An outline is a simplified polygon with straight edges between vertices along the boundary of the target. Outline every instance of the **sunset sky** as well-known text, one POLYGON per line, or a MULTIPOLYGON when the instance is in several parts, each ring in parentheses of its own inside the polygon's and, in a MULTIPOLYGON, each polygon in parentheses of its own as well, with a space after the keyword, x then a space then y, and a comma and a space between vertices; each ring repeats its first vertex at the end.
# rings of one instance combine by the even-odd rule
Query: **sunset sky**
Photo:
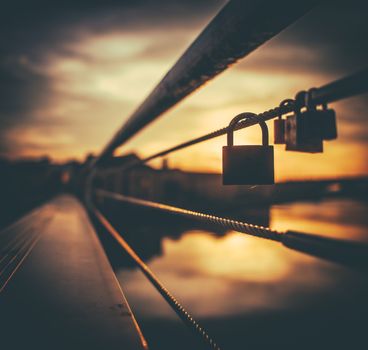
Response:
MULTIPOLYGON (((226 1, 217 0, 187 1, 74 1, 68 0, 57 4, 44 1, 10 1, 1 5, 0 106, 0 155, 12 158, 50 156, 54 161, 83 160, 88 152, 98 153, 122 124, 144 99, 226 1)), ((226 125, 234 115, 245 111, 260 112, 276 106, 284 98, 292 97, 300 90, 316 87, 364 68, 368 60, 368 36, 367 7, 363 1, 329 1, 318 7, 277 36, 186 99, 126 144, 120 152, 135 152, 142 156, 147 156, 162 149, 226 125)), ((285 152, 283 146, 276 146, 276 174, 278 180, 368 174, 367 150, 368 136, 366 122, 368 106, 367 94, 331 105, 337 112, 339 139, 325 143, 325 153, 316 155, 285 152)), ((192 171, 221 171, 221 148, 226 139, 222 137, 176 153, 169 157, 170 165, 192 171)), ((244 144, 259 142, 260 128, 254 127, 239 132, 235 140, 244 144)), ((272 123, 268 124, 272 135, 272 123)))

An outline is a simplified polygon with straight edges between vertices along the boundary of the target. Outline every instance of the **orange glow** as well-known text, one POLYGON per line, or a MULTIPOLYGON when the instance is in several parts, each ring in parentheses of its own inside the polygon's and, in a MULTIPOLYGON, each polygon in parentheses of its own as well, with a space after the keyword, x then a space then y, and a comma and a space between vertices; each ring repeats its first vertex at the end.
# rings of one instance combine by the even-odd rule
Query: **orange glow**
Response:
MULTIPOLYGON (((162 30, 127 32, 112 31, 98 34, 81 34, 66 49, 72 51, 74 55, 53 54, 46 59, 47 65, 31 68, 50 76, 52 91, 34 113, 33 119, 10 130, 7 136, 8 143, 14 145, 11 156, 35 157, 47 154, 54 159, 63 161, 72 158, 83 160, 88 152, 98 153, 133 110, 140 104, 181 53, 194 35, 196 29, 186 30, 179 28, 168 34, 162 30), (165 47, 160 50, 154 48, 156 44, 165 47)), ((299 90, 324 84, 339 77, 296 69, 282 70, 271 66, 266 69, 257 63, 272 55, 280 60, 290 57, 318 62, 318 52, 304 51, 300 46, 279 48, 277 39, 268 43, 240 63, 231 68, 188 98, 130 141, 119 152, 135 152, 142 156, 146 156, 168 147, 227 125, 233 116, 244 111, 260 112, 276 106, 284 97, 292 97, 299 90)), ((359 140, 355 141, 353 135, 362 130, 362 126, 350 121, 345 117, 353 108, 355 99, 337 104, 339 140, 325 143, 325 153, 321 155, 302 154, 293 152, 284 152, 283 147, 276 146, 276 177, 277 181, 290 179, 332 177, 368 174, 366 142, 359 140)), ((170 158, 170 165, 185 170, 208 172, 221 172, 221 149, 226 139, 222 137, 173 154, 170 158)), ((237 133, 237 143, 250 144, 259 142, 260 129, 254 127, 237 133)), ((272 121, 268 126, 272 136, 272 121)))
POLYGON ((70 178, 70 173, 68 171, 64 171, 63 173, 62 171, 61 177, 61 181, 64 185, 68 184, 68 181, 69 183, 71 176, 70 178))
POLYGON ((181 267, 188 273, 198 273, 220 278, 225 278, 239 280, 265 281, 278 280, 285 276, 289 271, 290 265, 285 260, 281 251, 270 249, 273 242, 266 242, 234 232, 221 238, 217 238, 212 235, 205 235, 201 232, 190 232, 181 239, 180 246, 174 241, 166 238, 163 245, 163 251, 168 260, 172 255, 176 260, 180 254, 185 254, 186 258, 182 260, 181 267), (193 261, 197 262, 193 266, 193 261))
MULTIPOLYGON (((310 297, 323 290, 332 292, 336 285, 348 270, 343 269, 337 265, 287 248, 278 243, 240 233, 232 232, 220 237, 201 231, 186 231, 179 239, 164 238, 162 245, 162 253, 148 262, 149 266, 173 294, 186 305, 190 305, 193 313, 199 317, 233 315, 263 310, 268 311, 292 305, 294 302, 303 303, 306 295, 310 297)), ((366 204, 347 200, 341 201, 326 200, 320 203, 297 203, 274 206, 270 210, 271 227, 280 230, 290 229, 321 234, 341 239, 350 239, 367 242, 366 222, 363 218, 367 208, 366 204)), ((161 296, 157 293, 152 293, 140 271, 130 269, 118 271, 118 276, 129 297, 135 300, 136 308, 144 307, 145 314, 162 317, 176 317, 168 308, 157 308, 161 296)))

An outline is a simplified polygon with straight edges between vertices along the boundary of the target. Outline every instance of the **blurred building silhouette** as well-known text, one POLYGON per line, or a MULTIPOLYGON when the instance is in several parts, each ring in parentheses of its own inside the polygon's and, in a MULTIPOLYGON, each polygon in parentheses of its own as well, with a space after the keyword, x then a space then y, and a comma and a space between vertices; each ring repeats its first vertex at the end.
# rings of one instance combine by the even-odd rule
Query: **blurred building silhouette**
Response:
POLYGON ((68 164, 59 165, 51 163, 48 158, 34 159, 12 161, 7 159, 0 159, 0 205, 1 209, 0 222, 0 227, 5 226, 36 206, 39 205, 64 189, 64 183, 68 182, 66 169, 72 165, 68 164))
MULTIPOLYGON (((368 197, 368 177, 297 181, 279 183, 271 186, 223 186, 221 174, 188 172, 170 168, 167 160, 163 160, 161 168, 154 168, 144 164, 139 164, 139 159, 134 153, 124 156, 112 158, 99 169, 94 177, 94 187, 140 198, 198 210, 204 210, 223 214, 230 213, 234 217, 243 217, 244 213, 250 222, 267 224, 268 210, 271 204, 289 202, 299 200, 316 200, 328 197, 348 197, 365 201, 368 197), (134 163, 139 165, 130 168, 126 165, 134 163), (254 217, 252 221, 252 211, 254 207, 254 217)), ((47 158, 32 160, 22 160, 12 161, 5 159, 0 159, 0 185, 1 193, 0 202, 2 210, 0 218, 0 227, 6 225, 30 209, 62 191, 74 192, 83 200, 85 186, 90 162, 94 159, 93 155, 88 155, 84 163, 73 161, 62 164, 54 164, 47 158)))
POLYGON ((268 186, 247 186, 241 185, 223 186, 221 174, 185 172, 177 169, 170 169, 165 159, 161 168, 156 169, 146 165, 140 165, 130 168, 126 166, 140 160, 136 155, 131 154, 123 157, 115 157, 98 172, 94 180, 96 187, 110 191, 154 201, 184 206, 196 209, 210 206, 215 208, 233 210, 241 203, 242 207, 253 206, 261 206, 298 200, 317 200, 321 198, 339 196, 366 199, 368 192, 368 177, 314 180, 296 181, 290 181, 268 186))

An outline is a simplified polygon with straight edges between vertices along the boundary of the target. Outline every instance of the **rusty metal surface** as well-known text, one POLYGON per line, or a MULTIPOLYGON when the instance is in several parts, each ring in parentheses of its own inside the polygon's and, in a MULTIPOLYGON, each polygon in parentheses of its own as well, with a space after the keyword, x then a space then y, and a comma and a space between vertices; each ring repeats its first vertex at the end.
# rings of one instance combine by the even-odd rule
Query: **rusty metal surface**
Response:
POLYGON ((5 349, 128 349, 144 349, 146 345, 105 254, 85 211, 79 202, 74 197, 63 195, 48 203, 35 213, 10 228, 5 234, 12 237, 15 244, 19 239, 34 241, 34 236, 38 239, 20 266, 0 294, 0 313, 1 347, 5 349))
POLYGON ((97 163, 106 156, 111 154, 113 150, 141 130, 151 122, 205 83, 216 76, 238 60, 252 52, 268 40, 276 35, 315 6, 320 1, 314 0, 303 1, 283 0, 276 1, 260 0, 245 1, 241 0, 230 0, 179 59, 167 74, 115 135, 103 150, 96 162, 97 163))

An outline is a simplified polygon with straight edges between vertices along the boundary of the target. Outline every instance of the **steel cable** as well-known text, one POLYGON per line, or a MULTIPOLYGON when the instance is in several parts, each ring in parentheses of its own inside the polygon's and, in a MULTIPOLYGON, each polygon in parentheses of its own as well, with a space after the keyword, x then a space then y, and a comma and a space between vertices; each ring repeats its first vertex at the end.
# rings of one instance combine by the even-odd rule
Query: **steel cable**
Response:
MULTIPOLYGON (((318 88, 310 89, 310 102, 315 105, 324 104, 367 92, 368 90, 368 68, 318 88)), ((214 131, 207 134, 179 144, 159 152, 140 160, 135 160, 123 166, 123 169, 128 169, 135 166, 146 163, 152 160, 169 154, 191 146, 226 134, 228 130, 228 126, 214 131)), ((258 118, 264 121, 270 120, 294 111, 295 108, 300 109, 305 106, 305 101, 304 97, 305 91, 302 91, 296 94, 295 103, 281 104, 277 107, 266 111, 257 115, 258 118)), ((240 130, 259 123, 253 120, 247 120, 237 124, 234 130, 240 130)), ((105 162, 101 162, 101 166, 108 164, 108 158, 105 162)), ((286 101, 293 101, 291 98, 286 101)))
POLYGON ((206 223, 210 222, 227 229, 233 230, 244 233, 280 242, 282 238, 283 233, 269 228, 239 221, 198 212, 163 204, 140 199, 126 196, 119 194, 110 192, 103 190, 96 190, 95 194, 106 197, 132 204, 165 211, 174 214, 198 220, 206 223))
POLYGON ((368 270, 368 245, 362 242, 361 243, 329 238, 315 234, 292 231, 280 232, 269 228, 238 221, 198 212, 149 201, 123 195, 102 190, 95 190, 95 195, 134 205, 158 210, 208 223, 228 229, 281 243, 285 247, 316 257, 364 271, 368 270))
MULTIPOLYGON (((198 137, 175 146, 159 152, 143 159, 137 160, 130 162, 121 168, 125 170, 136 166, 142 164, 144 164, 152 160, 169 154, 180 150, 197 144, 206 141, 210 140, 223 135, 227 134, 228 126, 223 128, 219 129, 202 136, 198 137)), ((250 119, 240 122, 235 126, 234 130, 238 130, 242 129, 258 124, 260 120, 266 121, 277 117, 293 111, 293 105, 286 105, 288 106, 277 107, 264 112, 257 115, 258 119, 256 120, 250 120, 250 119)), ((105 163, 101 163, 101 166, 108 164, 108 159, 105 163)), ((246 112, 241 114, 247 114, 246 112)))
POLYGON ((211 350, 220 350, 219 345, 209 336, 207 332, 185 309, 161 282, 158 278, 116 230, 111 224, 97 208, 94 208, 93 212, 98 220, 104 227, 115 239, 120 245, 134 261, 144 274, 155 287, 186 325, 200 337, 211 350))

